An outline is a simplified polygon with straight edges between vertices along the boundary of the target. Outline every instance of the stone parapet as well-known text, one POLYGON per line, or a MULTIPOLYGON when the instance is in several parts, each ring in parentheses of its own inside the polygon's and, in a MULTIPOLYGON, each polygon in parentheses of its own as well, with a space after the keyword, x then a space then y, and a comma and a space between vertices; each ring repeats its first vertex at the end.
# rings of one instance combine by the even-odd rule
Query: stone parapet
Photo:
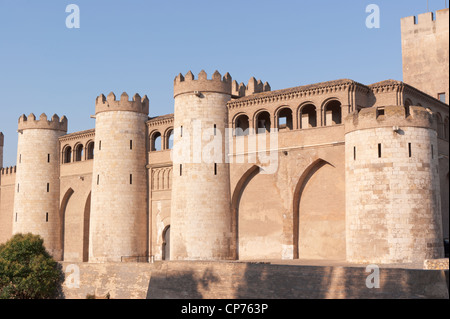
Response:
POLYGON ((202 70, 198 75, 198 79, 195 79, 193 74, 190 70, 184 77, 181 73, 174 79, 174 97, 178 96, 178 95, 187 93, 206 92, 221 93, 231 95, 232 87, 232 79, 229 73, 226 73, 222 78, 221 74, 216 70, 212 76, 212 79, 208 79, 206 72, 202 70))

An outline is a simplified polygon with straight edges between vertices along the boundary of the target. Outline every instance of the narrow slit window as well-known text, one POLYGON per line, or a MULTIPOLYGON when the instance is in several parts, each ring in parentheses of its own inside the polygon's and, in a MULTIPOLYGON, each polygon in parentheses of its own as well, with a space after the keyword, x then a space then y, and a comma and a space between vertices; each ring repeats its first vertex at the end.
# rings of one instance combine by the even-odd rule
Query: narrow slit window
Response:
POLYGON ((216 131, 217 129, 216 124, 214 124, 214 136, 216 136, 216 131))
POLYGON ((182 164, 180 164, 180 176, 182 176, 182 164))
POLYGON ((51 184, 47 183, 47 192, 49 192, 50 185, 51 184))
POLYGON ((356 160, 356 147, 353 148, 353 154, 354 152, 353 156, 354 154, 354 160, 356 160))
POLYGON ((431 146, 431 151, 432 159, 434 159, 434 148, 432 144, 431 146))
POLYGON ((133 142, 134 141, 130 140, 130 150, 132 150, 133 146, 133 142))
POLYGON ((180 137, 184 136, 183 135, 183 126, 181 126, 180 131, 180 137))
POLYGON ((16 223, 18 218, 18 214, 16 211, 15 217, 15 221, 16 223))
POLYGON ((130 185, 132 185, 132 180, 133 182, 132 178, 132 174, 130 174, 130 185))
POLYGON ((408 147, 409 157, 412 157, 412 150, 411 143, 408 143, 408 147))
POLYGON ((50 163, 50 155, 49 153, 47 159, 48 163, 50 163))
POLYGON ((48 212, 46 212, 46 222, 48 222, 48 212))
POLYGON ((19 193, 20 189, 20 184, 18 184, 17 187, 17 193, 19 193))
POLYGON ((217 175, 217 163, 215 163, 214 166, 214 175, 217 175))
POLYGON ((99 175, 97 175, 97 185, 99 185, 99 175))
POLYGON ((101 150, 101 141, 99 141, 99 150, 101 150))
POLYGON ((381 144, 378 144, 378 158, 381 158, 381 144))
POLYGON ((21 163, 21 153, 19 156, 19 163, 21 163))

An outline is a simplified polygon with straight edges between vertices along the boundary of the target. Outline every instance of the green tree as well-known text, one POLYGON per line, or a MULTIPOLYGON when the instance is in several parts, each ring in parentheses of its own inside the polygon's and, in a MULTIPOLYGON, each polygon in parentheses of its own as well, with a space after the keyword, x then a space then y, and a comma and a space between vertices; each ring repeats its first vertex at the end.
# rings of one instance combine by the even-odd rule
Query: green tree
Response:
POLYGON ((4 244, 0 245, 0 299, 47 299, 56 297, 63 277, 59 264, 52 258, 46 250, 43 244, 43 240, 39 235, 27 234, 15 234, 9 241, 4 244))

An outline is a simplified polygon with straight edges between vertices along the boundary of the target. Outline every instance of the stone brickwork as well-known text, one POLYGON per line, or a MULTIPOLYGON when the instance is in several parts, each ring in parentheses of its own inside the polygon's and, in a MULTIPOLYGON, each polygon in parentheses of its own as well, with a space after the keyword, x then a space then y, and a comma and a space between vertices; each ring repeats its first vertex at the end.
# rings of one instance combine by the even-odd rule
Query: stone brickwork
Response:
POLYGON ((226 105, 231 96, 231 78, 228 73, 222 78, 219 72, 215 72, 210 80, 206 79, 206 74, 203 70, 199 75, 199 80, 194 80, 190 71, 180 83, 181 76, 176 77, 174 87, 175 105, 172 192, 177 195, 172 197, 171 216, 171 245, 170 250, 174 259, 196 260, 235 259, 235 237, 230 206, 230 190, 229 165, 225 160, 228 150, 225 146, 225 131, 228 121, 228 113, 226 105))
POLYGON ((367 272, 365 267, 345 266, 318 266, 278 265, 266 263, 218 262, 176 262, 172 261, 149 264, 131 264, 109 263, 102 264, 88 263, 61 263, 66 276, 66 281, 63 287, 61 298, 72 299, 85 299, 87 295, 94 295, 99 298, 104 298, 108 293, 112 299, 284 299, 424 299, 428 298, 439 299, 448 299, 448 289, 445 276, 448 271, 392 268, 380 268, 379 288, 367 288, 366 281, 371 272, 367 272))
POLYGON ((1 168, 0 171, 0 243, 4 243, 11 237, 12 233, 13 220, 14 202, 14 196, 16 173, 16 167, 9 167, 5 168, 1 168))
POLYGON ((445 103, 449 104, 449 9, 448 9, 437 10, 435 18, 433 12, 429 12, 417 15, 419 17, 412 16, 401 19, 402 52, 403 66, 403 81, 423 91, 438 99, 440 93, 445 93, 445 103))
POLYGON ((97 98, 96 111, 95 152, 92 177, 92 191, 90 216, 89 255, 89 261, 113 261, 120 262, 122 258, 144 256, 148 256, 146 239, 147 233, 147 184, 146 159, 147 149, 145 124, 148 119, 148 101, 145 97, 142 101, 135 95, 133 101, 128 101, 128 95, 123 93, 120 101, 116 101, 114 94, 110 94, 106 100, 101 96, 97 98), (107 109, 106 105, 111 105, 107 109))
POLYGON ((388 107, 367 109, 349 116, 346 123, 346 190, 347 260, 354 262, 400 263, 415 262, 430 258, 437 258, 443 255, 442 220, 440 206, 440 195, 436 131, 432 127, 436 125, 432 115, 423 108, 416 107, 411 109, 408 117, 405 113, 405 108, 401 106, 386 106, 388 107))
POLYGON ((424 261, 424 269, 444 270, 448 270, 449 268, 449 259, 447 258, 442 258, 440 259, 428 259, 424 261))
MULTIPOLYGON (((217 70, 210 77, 202 70, 195 79, 192 72, 177 76, 173 81, 174 113, 149 118, 149 99, 137 94, 131 97, 124 93, 118 98, 112 93, 98 96, 95 105, 95 129, 67 134, 67 118, 20 117, 17 167, 2 168, 0 179, 0 242, 5 242, 15 232, 33 232, 44 236, 46 246, 57 258, 72 262, 107 262, 161 260, 230 260, 303 259, 387 263, 423 263, 423 259, 443 258, 442 238, 449 238, 449 218, 449 105, 437 99, 437 91, 448 90, 448 25, 442 22, 449 18, 447 9, 437 12, 436 21, 432 21, 430 14, 420 15, 417 24, 412 17, 402 20, 402 33, 405 82, 390 79, 367 85, 346 78, 273 90, 268 83, 251 77, 247 85, 234 81, 227 72, 223 77, 217 70)), ((0 133, 0 167, 4 142, 0 133)))
POLYGON ((28 118, 24 115, 20 116, 18 128, 19 135, 18 139, 17 168, 14 193, 14 207, 12 219, 12 234, 30 232, 42 236, 46 247, 56 260, 62 260, 61 225, 61 217, 59 213, 60 182, 59 166, 60 168, 59 137, 67 133, 67 120, 64 116, 60 119, 55 114, 49 122, 43 113, 37 121, 34 115, 30 114, 28 118))

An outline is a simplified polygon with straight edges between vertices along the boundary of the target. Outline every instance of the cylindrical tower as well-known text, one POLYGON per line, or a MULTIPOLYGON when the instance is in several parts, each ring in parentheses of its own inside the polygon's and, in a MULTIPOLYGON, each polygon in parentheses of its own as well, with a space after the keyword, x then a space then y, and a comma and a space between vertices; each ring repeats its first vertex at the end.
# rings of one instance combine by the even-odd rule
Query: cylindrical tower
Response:
POLYGON ((184 77, 180 74, 174 79, 174 97, 175 101, 172 194, 171 217, 171 238, 170 243, 171 259, 186 260, 220 260, 235 259, 236 253, 236 242, 230 200, 230 186, 229 165, 227 160, 226 131, 228 120, 227 103, 231 97, 231 76, 227 73, 223 78, 217 70, 210 80, 206 74, 203 70, 195 81, 193 74, 189 71, 184 77))
POLYGON ((402 106, 388 106, 363 109, 358 113, 349 114, 345 124, 346 133, 345 137, 346 185, 346 218, 347 260, 353 262, 376 263, 410 263, 421 262, 425 259, 443 257, 442 226, 440 207, 440 197, 436 125, 432 114, 422 107, 410 106, 408 111, 402 106))
POLYGON ((147 183, 146 160, 146 121, 148 120, 149 102, 147 97, 141 98, 137 93, 130 102, 127 93, 122 94, 120 100, 116 100, 115 94, 110 93, 107 98, 102 94, 96 99, 95 152, 92 185, 90 223, 90 235, 89 262, 104 262, 108 261, 117 262, 128 260, 140 260, 147 255, 147 183))
POLYGON ((62 260, 62 250, 61 233, 62 229, 59 211, 60 188, 59 171, 60 160, 59 153, 59 137, 66 134, 68 122, 64 115, 61 119, 55 114, 49 122, 43 113, 37 121, 34 114, 30 114, 27 118, 24 114, 19 118, 18 129, 17 170, 15 185, 13 227, 13 234, 20 233, 31 233, 39 235, 43 238, 45 247, 56 260, 62 260))

